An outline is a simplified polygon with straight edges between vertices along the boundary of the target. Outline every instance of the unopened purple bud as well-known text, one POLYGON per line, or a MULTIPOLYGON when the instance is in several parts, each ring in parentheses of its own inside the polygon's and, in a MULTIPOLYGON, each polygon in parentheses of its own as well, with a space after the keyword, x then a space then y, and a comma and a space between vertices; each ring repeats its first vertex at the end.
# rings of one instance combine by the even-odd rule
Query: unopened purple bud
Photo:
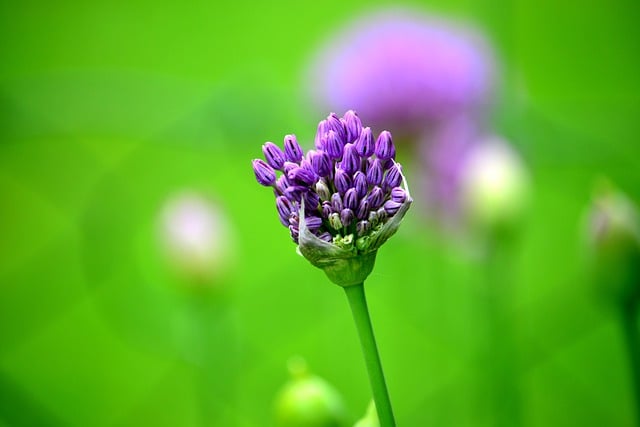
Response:
POLYGON ((334 131, 343 145, 346 141, 347 134, 344 125, 340 119, 335 113, 331 113, 326 120, 327 128, 334 131))
POLYGON ((260 159, 256 159, 252 161, 252 162, 255 175, 256 179, 261 185, 266 186, 274 186, 276 179, 275 170, 264 161, 260 159))
POLYGON ((345 193, 343 201, 344 207, 354 210, 357 208, 358 204, 358 199, 357 192, 355 188, 351 188, 345 193))
POLYGON ((307 191, 304 195, 305 205, 305 211, 310 212, 318 211, 317 210, 320 204, 320 197, 316 193, 311 191, 307 191))
POLYGON ((331 206, 334 212, 340 212, 344 207, 342 199, 339 193, 333 193, 331 197, 331 206))
POLYGON ((287 175, 294 169, 299 167, 299 165, 300 164, 288 161, 287 162, 286 160, 283 166, 283 171, 285 175, 287 175))
POLYGON ((297 226, 289 225, 290 234, 292 238, 295 243, 298 243, 299 233, 299 229, 297 226))
POLYGON ((285 161, 285 157, 284 153, 281 148, 272 142, 266 142, 262 147, 263 153, 268 164, 272 167, 277 170, 282 170, 285 161))
POLYGON ((384 173, 382 164, 380 160, 376 158, 371 161, 367 170, 366 176, 368 185, 370 186, 377 185, 381 185, 383 177, 383 173, 384 173))
POLYGON ((366 194, 368 190, 368 185, 365 173, 357 170, 353 176, 353 185, 356 190, 359 199, 363 198, 366 194))
POLYGON ((380 187, 374 186, 367 197, 369 204, 371 209, 377 209, 382 206, 384 199, 384 193, 380 187))
POLYGON ((288 220, 288 224, 291 225, 298 227, 299 225, 299 217, 297 213, 293 213, 289 216, 288 220))
POLYGON ((346 192, 352 185, 350 176, 343 170, 340 168, 336 168, 334 179, 334 183, 335 187, 341 195, 345 194, 346 192))
POLYGON ((358 155, 354 144, 349 143, 345 145, 342 160, 340 166, 344 171, 351 175, 355 173, 360 167, 360 159, 358 155))
POLYGON ((347 135, 347 142, 354 142, 359 136, 362 130, 362 123, 356 112, 352 110, 350 110, 345 113, 344 117, 344 121, 347 135))
POLYGON ((314 216, 308 216, 310 217, 305 217, 305 223, 308 228, 313 232, 318 230, 322 225, 322 219, 318 217, 314 216))
POLYGON ((315 183, 317 178, 313 172, 308 169, 304 167, 297 167, 288 172, 287 176, 290 182, 304 186, 309 186, 315 183))
POLYGON ((298 185, 291 185, 285 189, 284 194, 285 197, 292 201, 300 202, 303 194, 307 191, 308 191, 307 187, 298 185))
POLYGON ((394 163, 388 170, 386 174, 384 179, 384 183, 386 188, 392 188, 397 187, 401 184, 402 180, 401 167, 399 163, 394 163))
POLYGON ((323 140, 325 136, 328 131, 326 120, 322 120, 318 125, 317 130, 315 137, 314 144, 316 149, 321 150, 325 149, 323 140))
POLYGON ((360 202, 356 211, 356 215, 358 219, 364 220, 369 218, 369 203, 367 199, 362 199, 360 202))
POLYGON ((393 142, 391 133, 385 130, 381 132, 376 141, 375 148, 375 152, 376 156, 382 160, 392 159, 395 158, 395 148, 393 142))
POLYGON ((367 234, 371 228, 370 223, 365 220, 361 220, 363 221, 359 221, 356 225, 356 231, 358 236, 362 236, 367 234))
POLYGON ((394 215, 400 208, 402 205, 402 203, 397 202, 393 200, 389 200, 385 202, 383 207, 384 207, 385 212, 390 216, 394 215))
POLYGON ((303 151, 298 143, 295 135, 286 135, 284 138, 284 143, 285 151, 284 149, 286 159, 292 162, 296 162, 296 163, 301 161, 303 157, 303 151))
POLYGON ((323 151, 314 151, 309 153, 309 161, 314 171, 318 176, 323 177, 328 177, 331 172, 331 160, 327 152, 323 151))
POLYGON ((331 159, 335 160, 340 159, 342 155, 343 145, 338 134, 334 130, 330 130, 327 134, 325 144, 325 150, 331 159))
POLYGON ((318 236, 321 240, 331 243, 333 239, 332 235, 328 232, 324 232, 318 236))
POLYGON ((391 190, 391 200, 398 203, 403 203, 406 201, 407 195, 404 189, 403 189, 399 187, 396 187, 391 190))
POLYGON ((349 227, 354 218, 354 214, 352 210, 348 208, 346 208, 341 211, 340 216, 341 221, 344 227, 349 227))
POLYGON ((327 201, 323 201, 325 202, 322 202, 322 216, 324 219, 328 219, 330 214, 334 212, 331 202, 327 201))
POLYGON ((375 148, 372 131, 369 127, 363 129, 355 143, 358 154, 363 157, 367 158, 374 154, 375 148))
POLYGON ((290 200, 284 196, 280 196, 276 198, 276 206, 279 216, 281 223, 285 226, 289 226, 289 217, 293 210, 293 206, 290 200))
POLYGON ((278 195, 281 195, 285 193, 287 187, 290 185, 285 175, 283 174, 276 180, 275 185, 275 189, 278 195))

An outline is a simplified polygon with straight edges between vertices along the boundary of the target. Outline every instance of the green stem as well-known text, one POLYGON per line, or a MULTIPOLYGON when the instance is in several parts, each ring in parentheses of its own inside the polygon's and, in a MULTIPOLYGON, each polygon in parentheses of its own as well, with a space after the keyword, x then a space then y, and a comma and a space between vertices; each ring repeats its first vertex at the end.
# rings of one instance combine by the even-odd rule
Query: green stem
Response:
POLYGON ((359 336, 372 390, 380 425, 380 427, 395 427, 395 422, 380 359, 370 318, 364 288, 364 283, 357 285, 344 287, 348 299, 359 336))

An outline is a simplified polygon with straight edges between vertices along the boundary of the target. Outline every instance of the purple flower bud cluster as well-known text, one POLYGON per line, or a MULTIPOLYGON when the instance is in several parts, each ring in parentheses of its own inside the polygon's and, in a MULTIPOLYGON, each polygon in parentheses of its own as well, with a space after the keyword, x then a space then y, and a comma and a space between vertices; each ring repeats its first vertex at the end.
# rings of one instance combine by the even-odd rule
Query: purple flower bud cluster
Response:
POLYGON ((284 149, 271 142, 266 142, 262 148, 265 160, 253 159, 253 169, 258 183, 273 188, 280 222, 289 229, 292 238, 297 244, 300 228, 300 210, 304 202, 306 227, 319 238, 332 243, 336 237, 352 236, 354 240, 365 236, 395 215, 408 198, 407 192, 402 188, 403 178, 401 165, 395 161, 395 146, 390 132, 384 130, 375 138, 370 128, 363 126, 357 114, 351 110, 340 117, 333 113, 319 123, 315 141, 315 148, 305 154, 293 134, 284 137, 284 149))

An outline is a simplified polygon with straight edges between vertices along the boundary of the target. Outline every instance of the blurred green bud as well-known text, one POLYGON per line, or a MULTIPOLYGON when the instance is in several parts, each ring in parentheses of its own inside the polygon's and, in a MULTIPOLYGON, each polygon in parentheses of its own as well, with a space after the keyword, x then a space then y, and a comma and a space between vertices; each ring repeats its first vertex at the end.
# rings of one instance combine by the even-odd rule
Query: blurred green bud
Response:
POLYGON ((637 253, 640 248, 640 225, 637 208, 625 194, 615 190, 609 183, 601 183, 591 205, 588 217, 588 236, 592 249, 601 257, 621 256, 631 253, 637 253))
POLYGON ((321 378, 309 373, 305 361, 298 357, 292 359, 289 363, 289 370, 292 378, 279 394, 275 407, 276 427, 341 427, 345 426, 346 413, 341 396, 331 385, 321 378))
POLYGON ((511 148, 507 142, 497 137, 491 137, 478 143, 471 151, 465 163, 461 178, 461 188, 462 206, 468 219, 472 225, 490 232, 506 229, 510 229, 520 221, 527 203, 529 188, 529 179, 524 166, 516 152, 511 148))
POLYGON ((377 414, 375 403, 371 401, 367 409, 365 416, 355 423, 354 427, 380 427, 380 425, 377 414))
POLYGON ((597 190, 587 216, 586 232, 592 259, 592 266, 595 270, 595 275, 601 292, 622 302, 627 302, 638 299, 640 295, 640 222, 637 208, 628 197, 614 188, 608 183, 602 183, 597 190))

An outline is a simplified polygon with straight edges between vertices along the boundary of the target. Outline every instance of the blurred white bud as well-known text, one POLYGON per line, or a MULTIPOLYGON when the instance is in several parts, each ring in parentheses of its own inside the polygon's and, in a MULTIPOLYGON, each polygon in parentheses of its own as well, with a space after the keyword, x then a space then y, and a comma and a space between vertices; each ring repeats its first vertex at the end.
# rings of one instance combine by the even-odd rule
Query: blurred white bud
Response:
POLYGON ((507 142, 498 137, 490 137, 477 143, 469 152, 462 171, 461 180, 461 205, 469 221, 474 225, 489 230, 508 228, 516 224, 521 218, 527 203, 529 188, 529 177, 520 158, 507 142))
POLYGON ((194 192, 184 192, 171 197, 166 202, 161 211, 160 226, 160 236, 164 251, 170 264, 181 274, 191 280, 208 282, 220 277, 225 271, 232 260, 233 252, 233 240, 229 222, 223 212, 220 205, 214 203, 204 196, 194 192))

